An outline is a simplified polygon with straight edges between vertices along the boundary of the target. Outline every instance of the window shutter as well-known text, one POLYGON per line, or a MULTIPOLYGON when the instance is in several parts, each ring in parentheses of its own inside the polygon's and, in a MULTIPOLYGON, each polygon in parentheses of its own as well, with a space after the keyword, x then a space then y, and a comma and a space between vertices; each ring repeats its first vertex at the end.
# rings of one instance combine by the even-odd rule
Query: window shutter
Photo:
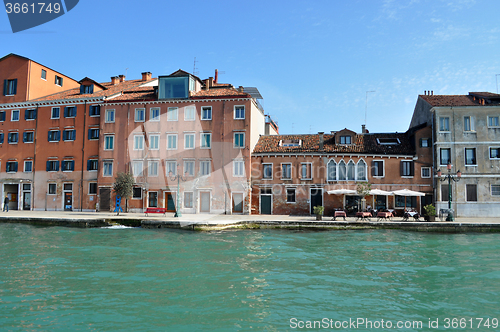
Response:
POLYGON ((88 129, 88 138, 90 141, 91 137, 91 129, 88 129))
POLYGON ((403 161, 400 161, 400 176, 403 176, 404 172, 404 168, 403 161))
POLYGON ((37 109, 33 110, 34 117, 32 118, 35 119, 36 119, 37 115, 37 109))
POLYGON ((5 121, 6 112, 2 111, 1 113, 0 111, 0 121, 5 121))
POLYGON ((23 134, 23 142, 26 142, 27 140, 27 134, 25 131, 23 134))
POLYGON ((93 83, 90 87, 90 94, 93 94, 94 87, 93 83))
POLYGON ((4 135, 2 132, 0 135, 0 144, 3 144, 4 140, 4 135))
POLYGON ((28 116, 28 108, 27 110, 26 108, 25 113, 24 119, 27 120, 28 116))
POLYGON ((14 172, 17 172, 18 170, 18 162, 15 162, 14 165, 14 172))
POLYGON ((414 176, 414 163, 412 160, 410 163, 410 176, 414 176))
POLYGON ((54 170, 59 171, 59 161, 57 161, 55 162, 56 168, 55 166, 56 169, 54 170))
POLYGON ((15 95, 17 92, 17 79, 14 79, 13 82, 13 94, 15 95))
POLYGON ((378 175, 376 169, 376 165, 375 161, 372 160, 371 163, 371 176, 374 177, 372 176, 376 176, 378 175))
POLYGON ((84 85, 80 85, 80 94, 84 94, 84 85))
POLYGON ((50 161, 47 161, 46 164, 46 171, 48 172, 50 169, 50 161))
POLYGON ((52 140, 51 139, 51 131, 48 131, 48 141, 52 140))
POLYGON ((60 141, 60 139, 61 131, 57 131, 55 132, 56 134, 56 138, 55 139, 56 141, 60 141))
POLYGON ((6 78, 4 81, 4 85, 3 94, 4 96, 7 95, 7 87, 8 81, 6 78))
POLYGON ((70 161, 70 167, 73 172, 74 170, 75 161, 73 160, 74 161, 70 161))
POLYGON ((61 76, 60 80, 61 84, 59 85, 63 86, 63 79, 61 76))
POLYGON ((72 130, 72 140, 76 140, 76 130, 72 130))
POLYGON ((89 171, 91 166, 91 160, 89 159, 87 163, 87 171, 89 171))

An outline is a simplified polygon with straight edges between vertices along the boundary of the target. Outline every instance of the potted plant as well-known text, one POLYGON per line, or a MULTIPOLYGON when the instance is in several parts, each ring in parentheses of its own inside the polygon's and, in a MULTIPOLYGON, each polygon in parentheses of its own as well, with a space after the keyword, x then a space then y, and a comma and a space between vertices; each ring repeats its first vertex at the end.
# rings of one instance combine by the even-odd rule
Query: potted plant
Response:
POLYGON ((428 221, 434 222, 435 221, 436 211, 435 207, 431 204, 427 204, 429 205, 424 206, 425 215, 424 216, 425 220, 428 221))
POLYGON ((357 194, 362 197, 362 204, 361 208, 363 211, 366 210, 366 198, 370 195, 371 185, 370 183, 366 182, 362 182, 358 184, 356 188, 357 194))
POLYGON ((321 219, 322 221, 322 216, 324 212, 324 207, 322 206, 314 206, 313 209, 313 211, 316 216, 316 220, 320 221, 321 219))

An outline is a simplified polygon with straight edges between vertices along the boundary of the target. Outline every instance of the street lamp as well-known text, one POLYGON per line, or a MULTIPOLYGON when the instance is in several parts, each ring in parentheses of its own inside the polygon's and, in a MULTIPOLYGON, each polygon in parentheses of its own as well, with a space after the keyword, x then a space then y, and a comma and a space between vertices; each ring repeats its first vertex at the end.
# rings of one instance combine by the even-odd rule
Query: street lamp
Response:
POLYGON ((188 179, 184 177, 184 179, 180 174, 180 165, 178 162, 177 167, 177 173, 174 177, 172 174, 172 172, 170 172, 169 176, 172 182, 173 181, 177 180, 177 197, 176 202, 177 200, 176 207, 176 211, 174 215, 174 217, 182 217, 180 210, 179 199, 180 201, 180 180, 185 181, 188 179))
POLYGON ((437 177, 438 177, 440 181, 445 182, 444 181, 448 180, 448 210, 449 208, 448 215, 446 221, 454 221, 454 220, 451 208, 452 197, 451 184, 452 181, 456 182, 460 181, 461 176, 461 172, 462 171, 458 170, 455 176, 451 172, 452 165, 449 163, 447 166, 448 174, 445 174, 442 178, 442 173, 440 169, 437 171, 437 177))

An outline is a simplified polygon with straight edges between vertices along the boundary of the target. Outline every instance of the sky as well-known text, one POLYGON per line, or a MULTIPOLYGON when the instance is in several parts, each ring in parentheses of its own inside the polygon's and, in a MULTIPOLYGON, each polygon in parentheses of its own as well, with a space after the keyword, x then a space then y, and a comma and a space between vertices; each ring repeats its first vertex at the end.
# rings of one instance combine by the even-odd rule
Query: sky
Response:
POLYGON ((76 7, 59 18, 28 30, 13 34, 6 13, 0 19, 0 57, 12 53, 27 57, 77 80, 87 76, 99 82, 109 82, 111 77, 123 74, 129 79, 139 79, 142 72, 151 71, 154 77, 170 74, 180 68, 203 79, 214 76, 215 68, 219 70, 219 82, 248 87, 257 87, 263 97, 261 103, 267 113, 278 123, 281 134, 306 134, 339 130, 346 128, 359 132, 365 121, 369 132, 403 132, 407 130, 419 94, 432 90, 434 94, 466 94, 473 91, 497 92, 500 69, 500 0, 399 0, 255 1, 80 0, 76 7))

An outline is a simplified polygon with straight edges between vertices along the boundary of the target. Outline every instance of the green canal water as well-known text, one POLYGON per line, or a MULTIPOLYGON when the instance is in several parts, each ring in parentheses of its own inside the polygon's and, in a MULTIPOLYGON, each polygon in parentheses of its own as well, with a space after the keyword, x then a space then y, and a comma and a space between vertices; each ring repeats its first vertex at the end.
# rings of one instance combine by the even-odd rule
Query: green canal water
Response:
POLYGON ((252 331, 340 330, 389 331, 496 331, 500 315, 500 234, 442 234, 407 232, 397 230, 333 231, 318 232, 281 230, 247 230, 216 232, 191 232, 172 230, 118 229, 79 229, 56 227, 39 227, 17 224, 0 224, 0 331, 252 331), (452 325, 454 318, 467 326, 452 325))

